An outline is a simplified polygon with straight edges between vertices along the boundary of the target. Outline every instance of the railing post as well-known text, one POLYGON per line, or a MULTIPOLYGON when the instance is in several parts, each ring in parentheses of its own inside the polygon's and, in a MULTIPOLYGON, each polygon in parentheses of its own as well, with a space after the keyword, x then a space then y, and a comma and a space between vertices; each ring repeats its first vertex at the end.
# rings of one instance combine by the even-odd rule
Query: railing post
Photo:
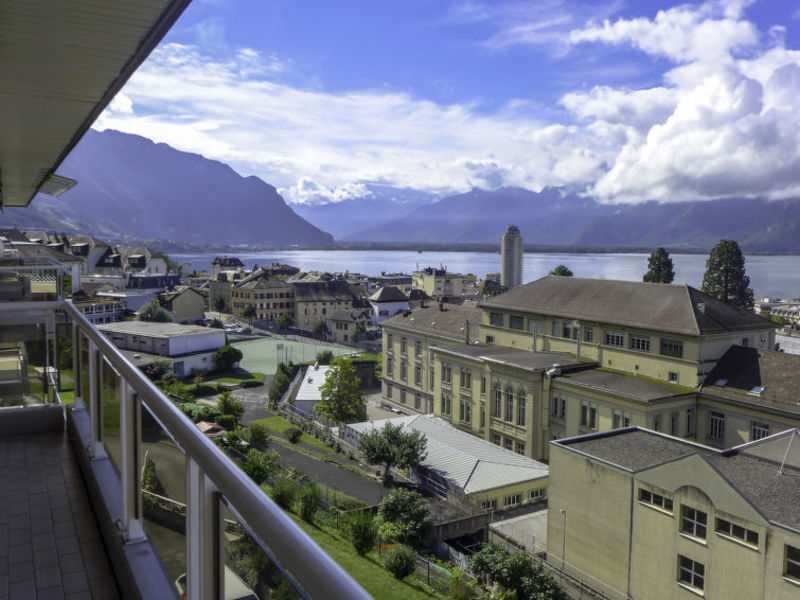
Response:
POLYGON ((121 517, 119 525, 123 539, 127 543, 133 543, 145 540, 146 536, 143 526, 141 483, 141 465, 140 454, 141 432, 141 402, 124 377, 120 383, 120 392, 121 490, 121 517))
POLYGON ((88 352, 89 398, 91 433, 90 445, 88 449, 90 457, 94 459, 106 458, 106 453, 103 442, 102 430, 103 424, 102 405, 102 386, 101 375, 102 371, 101 364, 102 357, 93 341, 89 341, 88 352))
POLYGON ((220 504, 220 496, 216 487, 194 460, 186 456, 187 492, 186 538, 187 576, 187 598, 194 600, 213 600, 224 596, 222 572, 223 563, 221 537, 223 533, 220 504))
POLYGON ((73 366, 73 388, 74 400, 76 405, 83 405, 82 390, 82 371, 83 367, 81 361, 81 344, 82 336, 78 326, 73 320, 72 325, 72 344, 73 366))

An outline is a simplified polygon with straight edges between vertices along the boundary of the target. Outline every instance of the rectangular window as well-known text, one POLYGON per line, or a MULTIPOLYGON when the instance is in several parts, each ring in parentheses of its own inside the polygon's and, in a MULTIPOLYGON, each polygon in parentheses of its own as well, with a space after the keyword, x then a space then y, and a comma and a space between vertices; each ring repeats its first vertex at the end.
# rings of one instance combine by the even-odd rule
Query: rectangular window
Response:
POLYGON ((693 435, 695 431, 694 414, 694 408, 688 408, 686 411, 686 435, 693 435))
POLYGON ((681 341, 662 338, 660 342, 660 354, 666 356, 681 358, 683 357, 683 342, 681 341))
POLYGON ((661 427, 661 415, 654 415, 653 418, 653 430, 656 431, 660 431, 661 427))
POLYGON ((719 441, 723 441, 725 437, 725 416, 723 413, 713 412, 713 411, 709 413, 708 438, 710 439, 719 441))
POLYGON ((695 589, 700 590, 704 590, 705 569, 704 565, 681 555, 678 555, 678 581, 683 584, 695 589))
POLYGON ((406 390, 402 389, 401 388, 400 395, 400 401, 402 404, 406 404, 406 390))
POLYGON ((442 394, 440 403, 441 413, 447 415, 451 415, 451 397, 447 394, 442 394))
POLYGON ((492 404, 492 412, 491 416, 497 418, 502 418, 502 389, 499 385, 495 387, 495 391, 494 398, 492 404))
POLYGON ((526 423, 526 397, 524 391, 520 391, 518 395, 517 404, 517 425, 525 427, 526 423))
POLYGON ((678 412, 672 412, 670 415, 670 435, 674 436, 678 435, 678 412))
POLYGON ((433 366, 430 366, 429 371, 429 389, 433 391, 435 384, 435 370, 433 366))
POLYGON ((407 338, 405 337, 401 337, 400 351, 402 355, 407 353, 407 338))
POLYGON ((393 376, 393 358, 389 357, 387 357, 386 362, 386 372, 387 376, 393 376))
POLYGON ((486 338, 486 344, 494 344, 495 341, 494 336, 487 335, 486 338))
POLYGON ((479 425, 482 430, 485 426, 485 409, 481 407, 480 412, 480 423, 479 425))
POLYGON ((490 312, 490 325, 498 327, 502 327, 504 323, 504 319, 501 313, 490 312))
POLYGON ((539 319, 528 319, 528 331, 532 333, 543 334, 543 321, 539 319))
POLYGON ((419 366, 415 366, 414 373, 414 382, 417 386, 421 385, 422 381, 422 368, 419 366))
POLYGON ((441 365, 441 380, 443 384, 450 384, 452 376, 452 370, 449 364, 442 362, 441 365))
POLYGON ((467 389, 471 389, 471 370, 467 368, 462 367, 460 371, 460 384, 461 388, 467 389))
POLYGON ((693 537, 702 539, 706 539, 707 531, 707 513, 685 506, 681 506, 681 532, 693 537))
POLYGON ((480 392, 481 394, 485 394, 486 392, 486 377, 484 376, 482 376, 481 381, 481 387, 480 392))
POLYGON ((420 410, 421 406, 421 395, 418 393, 415 394, 414 403, 414 407, 416 410, 420 410))
POLYGON ((497 508, 497 501, 496 499, 494 500, 481 502, 481 508, 485 510, 492 510, 497 508))
POLYGON ((513 388, 508 388, 505 393, 506 394, 505 413, 505 421, 513 422, 514 398, 513 388))
POLYGON ((593 331, 592 327, 585 327, 584 332, 584 341, 589 342, 593 342, 593 331))
POLYGON ((503 447, 508 450, 513 451, 513 439, 506 437, 503 440, 503 447))
POLYGON ((631 415, 628 413, 623 413, 623 427, 630 427, 631 425, 631 415))
POLYGON ((532 500, 539 500, 544 498, 545 496, 545 489, 543 488, 538 488, 540 489, 531 490, 530 493, 529 499, 532 500))
POLYGON ((405 360, 401 360, 400 365, 400 376, 403 381, 407 380, 407 364, 405 360))
POLYGON ((754 546, 758 546, 759 536, 757 532, 750 530, 721 518, 716 518, 715 530, 716 532, 729 537, 735 538, 746 543, 754 546))
POLYGON ((629 349, 647 352, 651 351, 650 350, 650 338, 641 336, 631 335, 629 337, 629 349))
POLYGON ((651 505, 666 511, 672 513, 673 509, 673 500, 659 494, 640 488, 639 491, 639 501, 646 504, 651 505))
POLYGON ((800 548, 798 548, 787 545, 785 546, 786 556, 785 569, 784 576, 795 580, 800 581, 800 548))
POLYGON ((521 500, 521 494, 515 494, 504 498, 504 507, 514 506, 520 504, 521 500))
POLYGON ((672 371, 668 372, 668 382, 674 384, 678 384, 679 382, 679 373, 677 372, 670 372, 672 371))
POLYGON ((525 456, 525 443, 517 441, 515 441, 515 445, 514 449, 515 453, 525 456))
POLYGON ((415 344, 415 356, 419 359, 422 355, 422 342, 420 341, 416 341, 415 344))
POLYGON ((562 323, 558 321, 553 321, 552 326, 552 335, 555 337, 561 337, 562 333, 562 323))
POLYGON ((500 434, 496 433, 492 433, 491 438, 492 443, 498 446, 502 445, 501 444, 501 438, 500 434))
POLYGON ((588 428, 596 429, 597 425, 597 407, 595 404, 584 401, 581 406, 581 425, 588 428))
POLYGON ((616 410, 614 410, 613 415, 613 420, 612 429, 616 429, 621 427, 622 419, 622 413, 616 410))
POLYGON ((524 329, 524 317, 520 316, 510 316, 509 321, 509 326, 511 329, 522 330, 524 329))
POLYGON ((387 352, 393 352, 393 333, 392 335, 391 333, 387 335, 387 352))
POLYGON ((387 398, 392 399, 393 395, 393 388, 391 384, 387 384, 386 387, 386 394, 387 398))
POLYGON ((624 334, 616 332, 605 332, 604 343, 611 346, 624 347, 624 334))
POLYGON ((764 423, 753 421, 751 424, 751 441, 755 441, 770 436, 770 426, 764 423))

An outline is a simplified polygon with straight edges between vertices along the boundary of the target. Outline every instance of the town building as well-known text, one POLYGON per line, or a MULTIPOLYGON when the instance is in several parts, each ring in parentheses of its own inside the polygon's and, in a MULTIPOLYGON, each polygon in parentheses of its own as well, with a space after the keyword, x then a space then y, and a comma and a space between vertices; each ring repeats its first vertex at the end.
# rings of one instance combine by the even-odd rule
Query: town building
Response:
POLYGON ((219 329, 180 324, 137 321, 125 321, 123 322, 102 324, 97 327, 114 345, 123 350, 137 366, 143 366, 158 358, 168 358, 171 362, 174 373, 180 377, 191 374, 192 370, 205 371, 214 369, 213 354, 226 343, 225 332, 219 329))
POLYGON ((158 302, 160 306, 169 312, 174 322, 180 322, 184 321, 195 322, 204 319, 207 308, 207 300, 205 295, 193 287, 184 286, 168 292, 163 293, 158 296, 158 302))
POLYGON ((339 343, 353 343, 358 341, 363 338, 370 323, 370 310, 362 308, 344 309, 336 310, 330 313, 325 320, 327 331, 327 338, 331 341, 339 343))
POLYGON ((73 296, 73 304, 92 324, 111 323, 121 321, 125 315, 125 303, 121 300, 81 294, 73 296))
POLYGON ((292 281, 295 303, 294 320, 296 327, 312 332, 319 321, 325 323, 330 315, 339 310, 349 310, 366 307, 360 297, 360 291, 355 291, 344 279, 323 279, 311 281, 292 281))
POLYGON ((797 598, 800 593, 800 513, 796 507, 800 491, 800 431, 793 429, 724 451, 648 430, 634 427, 551 442, 548 529, 548 560, 586 581, 606 598, 654 600, 704 597, 713 600, 735 598, 767 598, 774 600, 797 598))
POLYGON ((412 285, 414 289, 418 289, 423 291, 430 297, 438 299, 448 299, 461 298, 463 294, 463 281, 464 277, 460 274, 448 273, 445 267, 439 268, 427 267, 421 270, 414 271, 412 275, 412 285))
POLYGON ((360 436, 375 429, 381 430, 387 423, 424 434, 426 438, 426 457, 415 471, 414 476, 422 488, 438 496, 456 503, 466 502, 486 510, 505 509, 547 498, 548 466, 474 437, 459 430, 441 418, 430 415, 411 415, 403 417, 349 424, 342 426, 342 438, 357 449, 360 436))
POLYGON ((245 270, 246 268, 243 262, 238 257, 218 256, 213 259, 213 260, 210 266, 210 278, 216 278, 217 274, 223 271, 236 271, 240 272, 245 270))
POLYGON ((518 287, 522 284, 523 260, 523 244, 519 229, 513 225, 509 225, 502 237, 501 246, 501 278, 500 282, 505 288, 510 289, 518 287))
POLYGON ((370 276, 368 279, 370 285, 370 289, 378 288, 386 286, 393 286, 397 288, 407 296, 413 288, 413 279, 411 275, 400 273, 388 273, 382 272, 380 276, 370 276))
POLYGON ((369 297, 369 303, 371 307, 371 320, 373 324, 377 324, 389 317, 409 309, 409 299, 399 288, 391 285, 380 287, 380 288, 369 297))
POLYGON ((312 418, 316 417, 315 408, 322 398, 320 387, 325 382, 329 366, 316 364, 307 368, 302 381, 292 402, 294 410, 307 417, 312 418))
POLYGON ((231 311, 236 317, 245 318, 245 312, 249 312, 252 318, 276 322, 285 315, 293 320, 295 311, 294 294, 293 286, 285 281, 277 278, 268 269, 257 269, 252 273, 235 283, 230 291, 231 297, 231 311))

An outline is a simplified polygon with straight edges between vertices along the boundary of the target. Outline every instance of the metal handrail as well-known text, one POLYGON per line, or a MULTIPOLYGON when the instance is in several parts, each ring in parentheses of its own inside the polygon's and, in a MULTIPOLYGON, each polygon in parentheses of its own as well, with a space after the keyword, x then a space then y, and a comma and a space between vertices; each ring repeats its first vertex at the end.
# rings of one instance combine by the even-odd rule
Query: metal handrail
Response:
POLYGON ((313 598, 371 599, 370 595, 330 557, 261 490, 250 478, 230 461, 223 452, 202 434, 157 387, 129 362, 116 346, 100 333, 70 301, 6 303, 4 307, 13 310, 63 310, 126 381, 173 439, 213 482, 257 539, 268 545, 265 549, 286 572, 301 585, 303 591, 313 598))

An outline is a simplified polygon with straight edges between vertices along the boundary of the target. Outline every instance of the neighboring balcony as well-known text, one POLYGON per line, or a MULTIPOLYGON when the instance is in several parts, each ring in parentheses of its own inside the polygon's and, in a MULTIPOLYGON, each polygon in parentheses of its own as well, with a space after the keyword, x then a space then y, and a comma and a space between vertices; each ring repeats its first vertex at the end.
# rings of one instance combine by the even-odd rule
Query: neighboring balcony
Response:
POLYGON ((216 598, 268 599, 274 590, 292 587, 304 598, 369 598, 368 594, 207 438, 67 300, 25 301, 24 297, 0 304, 0 469, 11 477, 0 488, 0 567, 8 568, 8 578, 0 577, 0 598, 57 598, 82 593, 98 598, 189 598, 197 600, 216 598))

